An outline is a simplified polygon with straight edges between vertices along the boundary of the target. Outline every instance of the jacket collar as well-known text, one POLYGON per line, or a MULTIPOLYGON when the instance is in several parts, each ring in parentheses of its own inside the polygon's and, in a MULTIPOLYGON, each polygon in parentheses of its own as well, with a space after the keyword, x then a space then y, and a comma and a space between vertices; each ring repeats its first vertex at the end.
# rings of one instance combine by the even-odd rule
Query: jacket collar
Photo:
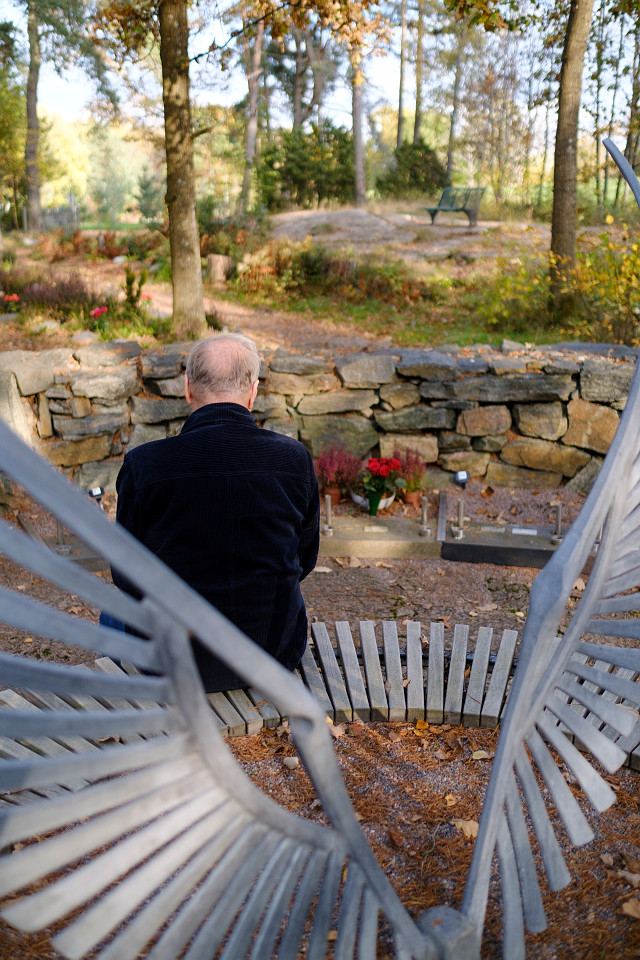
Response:
POLYGON ((181 432, 187 432, 204 426, 222 422, 250 423, 255 426, 255 422, 249 410, 240 404, 229 402, 219 402, 204 405, 190 414, 183 425, 181 432))

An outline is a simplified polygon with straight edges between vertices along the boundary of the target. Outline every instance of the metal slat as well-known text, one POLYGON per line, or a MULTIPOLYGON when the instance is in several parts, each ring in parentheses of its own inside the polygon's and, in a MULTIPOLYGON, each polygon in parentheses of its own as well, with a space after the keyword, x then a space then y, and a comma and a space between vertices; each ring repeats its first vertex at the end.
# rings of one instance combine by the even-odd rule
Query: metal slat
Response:
POLYGON ((438 724, 443 723, 444 701, 444 623, 434 622, 430 626, 430 636, 428 654, 426 717, 427 721, 438 724))
POLYGON ((389 721, 404 721, 406 717, 406 705, 403 681, 403 677, 396 622, 391 621, 383 621, 383 642, 387 698, 389 706, 389 721))
POLYGON ((320 662, 326 687, 333 705, 336 722, 351 722, 353 718, 353 710, 348 696, 343 677, 337 662, 334 650, 324 623, 315 621, 311 626, 318 658, 320 662))
POLYGON ((510 675, 517 639, 517 632, 512 630, 505 630, 503 633, 480 716, 480 727, 493 729, 497 726, 503 707, 507 685, 510 675))
POLYGON ((381 669, 376 640, 374 623, 370 621, 360 621, 359 626, 361 646, 368 695, 371 707, 371 719, 385 721, 389 719, 388 702, 381 669))
POLYGON ((514 775, 512 773, 506 795, 506 808, 507 820, 518 873, 525 921, 528 930, 535 933, 542 932, 547 926, 546 918, 525 819, 514 775))
POLYGON ((364 886, 364 879, 361 872, 353 861, 349 865, 342 895, 334 954, 334 960, 351 960, 354 954, 360 914, 360 907, 364 886))
POLYGON ((371 719, 371 711, 350 627, 348 621, 337 621, 335 624, 337 640, 340 653, 345 680, 353 712, 353 718, 365 722, 371 719))
POLYGON ((504 933, 503 938, 503 956, 509 960, 525 960, 524 926, 523 921, 522 898, 519 882, 515 857, 505 817, 501 814, 497 837, 497 846, 500 868, 500 878, 503 912, 504 933))
POLYGON ((558 752, 580 784, 583 790, 596 810, 601 812, 609 807, 615 800, 615 793, 578 750, 560 732, 547 715, 544 713, 539 717, 536 725, 545 738, 558 752))
POLYGON ((464 725, 480 727, 480 717, 482 710, 482 703, 485 691, 493 629, 480 626, 474 649, 474 653, 464 706, 462 720, 464 725))
POLYGON ((550 889, 556 891, 566 886, 571 878, 552 824, 547 811, 543 797, 534 774, 526 751, 523 746, 516 758, 515 767, 526 802, 528 815, 530 816, 540 851, 550 889))
POLYGON ((311 912, 316 893, 320 889, 321 879, 327 863, 328 854, 324 851, 315 851, 306 865, 303 876, 295 896, 294 903, 286 918, 286 927, 278 949, 278 960, 295 960, 300 954, 300 941, 304 933, 306 924, 311 912))
POLYGON ((448 675, 444 709, 444 718, 446 722, 456 726, 460 724, 464 689, 464 675, 466 667, 466 658, 469 627, 466 625, 456 624, 454 628, 454 636, 448 675))
POLYGON ((425 692, 423 666, 422 631, 420 622, 408 621, 406 625, 406 653, 407 685, 406 689, 407 709, 407 721, 413 721, 425 718, 425 692))
POLYGON ((250 960, 263 960, 263 958, 273 956, 273 948, 283 923, 283 918, 287 916, 288 910, 292 896, 302 874, 310 852, 309 847, 300 847, 294 852, 281 875, 280 881, 269 903, 265 916, 251 948, 250 960))
POLYGON ((548 788, 554 803, 562 819, 571 843, 577 846, 583 845, 593 839, 594 834, 576 799, 571 791, 555 761, 538 732, 534 730, 527 739, 527 745, 536 764, 548 788))
POLYGON ((324 960, 327 954, 328 946, 328 939, 331 929, 335 905, 340 886, 340 880, 343 869, 343 860, 340 855, 334 852, 330 856, 319 892, 308 943, 306 956, 305 960, 324 960))
MULTIPOLYGON (((574 711, 554 694, 547 700, 547 707, 557 718, 565 723, 603 765, 609 773, 613 773, 623 764, 626 757, 623 751, 586 720, 574 711)), ((546 712, 540 720, 540 724, 551 721, 546 712)))

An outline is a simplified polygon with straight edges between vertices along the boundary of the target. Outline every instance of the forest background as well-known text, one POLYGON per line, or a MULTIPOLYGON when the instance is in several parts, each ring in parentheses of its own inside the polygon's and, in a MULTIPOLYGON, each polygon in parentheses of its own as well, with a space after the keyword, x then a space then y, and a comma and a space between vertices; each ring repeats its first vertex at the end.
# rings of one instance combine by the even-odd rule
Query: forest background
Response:
MULTIPOLYGON (((604 135, 614 138, 633 167, 640 144, 640 21, 638 0, 526 0, 400 0, 396 3, 303 2, 277 5, 267 0, 241 0, 235 4, 131 3, 70 0, 54 8, 39 0, 3 3, 0 31, 0 197, 3 229, 36 232, 77 221, 85 228, 160 229, 173 251, 174 329, 189 333, 201 333, 205 319, 199 282, 202 252, 219 252, 237 258, 267 236, 266 214, 282 209, 377 204, 408 210, 437 197, 444 184, 484 186, 483 218, 551 223, 551 248, 498 270, 486 314, 496 327, 507 325, 524 311, 538 316, 544 302, 552 333, 565 334, 568 322, 582 322, 581 335, 636 342, 640 312, 640 272, 633 228, 638 219, 623 181, 600 143, 604 135), (38 103, 41 65, 82 79, 93 95, 83 116, 69 122, 38 103), (605 229, 585 250, 576 241, 580 226, 605 229), (506 298, 511 315, 495 318, 506 298), (198 221, 186 222, 195 200, 198 221), (187 194, 176 192, 189 177, 187 194)), ((285 256, 288 271, 321 274, 327 265, 319 247, 310 257, 285 256)))

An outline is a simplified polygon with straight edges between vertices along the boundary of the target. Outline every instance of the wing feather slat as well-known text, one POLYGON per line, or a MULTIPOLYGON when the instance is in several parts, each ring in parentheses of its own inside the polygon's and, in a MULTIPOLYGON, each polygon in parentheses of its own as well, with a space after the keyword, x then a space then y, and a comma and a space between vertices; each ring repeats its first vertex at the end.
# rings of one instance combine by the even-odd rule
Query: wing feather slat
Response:
POLYGON ((516 770, 531 819, 543 862, 550 889, 556 891, 563 888, 569 883, 571 878, 552 824, 547 811, 542 794, 536 780, 526 751, 523 746, 515 762, 516 770))
POLYGON ((623 676, 617 673, 601 670, 593 666, 579 663, 572 659, 567 664, 566 671, 591 683, 601 689, 609 691, 617 696, 625 699, 632 703, 640 704, 640 683, 636 680, 630 679, 634 676, 634 672, 625 668, 627 673, 623 676))
MULTIPOLYGON (((175 710, 159 708, 154 710, 115 710, 102 713, 92 712, 81 712, 57 713, 52 710, 45 720, 48 737, 53 738, 83 735, 88 738, 97 739, 116 736, 126 736, 134 733, 147 736, 184 729, 184 721, 175 710)), ((0 710, 0 735, 10 736, 20 740, 43 732, 43 718, 41 710, 24 710, 6 711, 0 710)))
POLYGON ((558 683, 558 688, 597 716, 603 723, 608 724, 623 735, 628 735, 634 727, 637 719, 629 710, 612 702, 600 693, 595 692, 582 685, 563 676, 558 683))
MULTIPOLYGON (((141 952, 179 907, 183 906, 199 883, 211 868, 247 828, 247 819, 240 814, 226 826, 224 830, 205 843, 192 859, 137 911, 135 916, 99 953, 100 960, 135 960, 141 952)), ((185 935, 183 931, 185 915, 184 910, 173 919, 171 929, 175 928, 174 936, 178 938, 185 935)))
POLYGON ((306 922, 311 912, 313 899, 318 888, 327 863, 328 856, 325 851, 314 851, 305 868, 303 876, 295 896, 293 906, 287 918, 287 925, 278 949, 278 960, 294 960, 301 954, 300 941, 303 935, 306 922))
POLYGON ((357 960, 375 960, 376 951, 379 905, 370 888, 366 888, 364 893, 360 928, 358 940, 358 947, 357 960))
POLYGON ((523 903, 525 923, 528 930, 535 933, 542 932, 547 926, 546 918, 525 819, 522 810, 521 802, 514 775, 512 773, 506 795, 506 812, 512 847, 515 857, 523 903))
POLYGON ((349 865, 341 901, 335 945, 334 960, 352 960, 354 953, 357 934, 361 900, 364 886, 364 879, 362 873, 352 861, 349 865))
POLYGON ((556 763, 538 732, 533 730, 527 739, 527 743, 535 762, 543 777, 566 829, 571 843, 577 846, 583 845, 593 839, 594 834, 589 824, 577 801, 573 795, 556 763))
POLYGON ((0 836, 4 846, 34 835, 42 835, 50 831, 98 814, 151 793, 158 788, 192 776, 198 767, 192 755, 145 769, 140 772, 88 787, 74 797, 71 808, 67 795, 44 802, 37 802, 27 807, 17 807, 0 811, 0 836))
POLYGON ((630 620, 602 620, 594 618, 589 621, 586 628, 587 632, 597 635, 638 640, 640 639, 640 620, 636 619, 630 620))
POLYGON ((211 956, 211 953, 198 952, 197 939, 201 940, 205 950, 209 923, 217 927, 218 916, 223 916, 229 923, 228 914, 233 915, 236 908, 230 905, 232 896, 241 899, 269 858, 278 840, 277 834, 269 834, 262 825, 252 822, 210 871, 202 883, 189 899, 188 909, 182 908, 177 922, 167 927, 148 955, 148 960, 174 960, 197 931, 205 924, 190 949, 190 957, 211 956))
POLYGON ((26 931, 34 931, 55 922, 96 895, 167 843, 172 836, 178 836, 206 814, 211 803, 217 802, 218 790, 200 794, 123 840, 118 845, 60 879, 50 886, 4 908, 2 914, 7 921, 26 931))
POLYGON ((157 702, 165 702, 172 699, 171 684, 166 678, 139 675, 133 676, 122 673, 120 677, 96 671, 81 672, 72 667, 51 663, 42 663, 38 661, 27 661, 14 655, 0 653, 0 673, 4 686, 13 688, 22 687, 35 691, 46 691, 56 694, 70 695, 75 692, 97 696, 132 698, 157 702))
POLYGON ((589 762, 554 724, 548 715, 544 714, 538 718, 537 724, 538 728, 545 738, 555 749, 560 755, 580 784, 585 794, 595 809, 601 812, 608 808, 615 800, 615 793, 589 762))
POLYGON ((146 861, 128 876, 119 882, 95 904, 87 909, 63 931, 53 938, 53 944, 64 954, 81 957, 89 952, 128 917, 137 908, 204 846, 229 828, 233 833, 237 821, 246 822, 247 818, 245 814, 238 815, 237 808, 229 810, 229 805, 223 805, 188 827, 184 834, 171 840, 161 851, 146 861))
POLYGON ((0 587, 0 604, 3 622, 36 635, 63 642, 67 645, 90 650, 100 654, 106 654, 113 659, 126 659, 141 669, 162 672, 155 641, 138 639, 130 635, 80 619, 0 587))
POLYGON ((329 859, 321 887, 319 892, 307 949, 306 960, 323 960, 327 952, 328 937, 331 927, 336 899, 338 895, 343 864, 343 860, 338 853, 332 853, 329 859))
POLYGON ((156 739, 139 744, 127 745, 114 749, 107 749, 87 755, 67 754, 61 757, 8 761, 0 764, 0 787, 1 791, 23 788, 39 789, 44 785, 61 782, 76 775, 83 774, 87 781, 141 767, 150 766, 160 761, 186 755, 192 752, 191 740, 185 733, 156 739))
POLYGON ((505 816, 501 814, 497 835, 497 848, 500 867, 500 879, 503 910, 503 957, 513 960, 525 960, 524 922, 521 893, 515 856, 505 816))
POLYGON ((5 895, 49 874, 103 846, 183 803, 210 788, 210 778, 200 771, 196 776, 173 783, 105 814, 12 855, 9 861, 11 867, 0 879, 0 895, 5 895))
POLYGON ((303 853, 303 849, 288 839, 283 839, 262 873, 258 878, 231 931, 220 956, 220 960, 236 960, 247 955, 248 948, 259 926, 270 899, 278 885, 283 872, 297 866, 298 860, 303 853))
MULTIPOLYGON (((622 750, 583 717, 577 711, 560 699, 558 695, 554 694, 549 698, 548 709, 559 720, 577 737, 602 764, 609 773, 613 773, 624 763, 626 756, 622 750)), ((580 766, 584 770, 587 765, 592 770, 591 764, 583 757, 585 764, 580 766)), ((544 714, 544 719, 549 720, 549 714, 544 714)))
POLYGON ((576 645, 576 652, 585 654, 589 658, 595 660, 602 660, 613 665, 627 668, 640 673, 640 649, 628 647, 619 647, 603 644, 599 644, 587 641, 579 641, 576 645))
POLYGON ((263 921, 251 947, 250 960, 263 960, 263 958, 273 956, 274 946, 283 922, 283 918, 287 916, 290 902, 297 884, 302 874, 309 856, 310 850, 305 847, 298 847, 281 875, 279 883, 268 905, 263 921))

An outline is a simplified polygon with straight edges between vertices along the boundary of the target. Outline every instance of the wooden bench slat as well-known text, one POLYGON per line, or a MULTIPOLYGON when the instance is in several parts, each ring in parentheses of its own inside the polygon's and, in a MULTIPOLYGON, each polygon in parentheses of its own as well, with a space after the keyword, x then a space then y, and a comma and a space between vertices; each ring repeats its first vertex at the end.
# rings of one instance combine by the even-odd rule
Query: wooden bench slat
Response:
POLYGON ((228 690, 225 693, 231 704, 244 720, 246 727, 246 735, 252 735, 258 733, 263 727, 263 721, 261 716, 243 689, 228 690))
POLYGON ((487 678, 493 628, 481 626, 478 632, 463 711, 463 724, 469 726, 480 726, 480 719, 487 678))
POLYGON ((283 718, 275 705, 268 700, 256 689, 251 687, 247 689, 247 693, 251 701, 263 720, 263 726, 267 728, 274 728, 280 725, 285 718, 283 718))
POLYGON ((336 722, 351 722, 353 718, 353 712, 342 675, 325 624, 321 622, 313 622, 312 631, 326 687, 333 704, 336 722))
POLYGON ((389 717, 387 697, 378 652, 374 623, 370 621, 360 621, 359 626, 361 646, 368 695, 371 708, 371 720, 387 721, 389 717))
POLYGON ((430 636, 428 654, 426 717, 427 721, 439 724, 443 723, 444 701, 444 624, 440 622, 432 622, 430 626, 430 636))
POLYGON ((459 725, 461 721, 462 707, 464 688, 464 675, 466 668, 466 658, 469 629, 468 625, 456 624, 454 628, 454 636, 448 675, 444 711, 445 722, 455 725, 459 725))
POLYGON ((406 717, 406 703, 403 682, 403 677, 397 629, 395 621, 383 621, 383 643, 386 679, 386 686, 390 721, 404 721, 406 717))
POLYGON ((371 711, 350 627, 348 621, 337 621, 335 625, 338 644, 340 652, 344 676, 353 712, 353 718, 365 722, 371 719, 371 711))
POLYGON ((407 711, 407 720, 413 721, 425 718, 425 690, 423 668, 422 633, 421 623, 416 621, 408 621, 406 625, 406 655, 407 685, 406 689, 407 711))
POLYGON ((206 698, 210 705, 214 716, 214 720, 217 719, 219 728, 223 734, 230 736, 240 736, 245 734, 246 728, 245 721, 225 696, 223 692, 214 692, 206 694, 206 698))
POLYGON ((334 720, 335 716, 333 704, 315 660, 312 652, 307 645, 303 654, 299 667, 303 677, 303 681, 320 704, 329 718, 334 720))
POLYGON ((513 630, 504 630, 491 675, 488 689, 484 701, 480 717, 480 727, 493 729, 497 726, 503 707, 507 685, 509 678, 514 656, 517 639, 517 632, 513 630))

